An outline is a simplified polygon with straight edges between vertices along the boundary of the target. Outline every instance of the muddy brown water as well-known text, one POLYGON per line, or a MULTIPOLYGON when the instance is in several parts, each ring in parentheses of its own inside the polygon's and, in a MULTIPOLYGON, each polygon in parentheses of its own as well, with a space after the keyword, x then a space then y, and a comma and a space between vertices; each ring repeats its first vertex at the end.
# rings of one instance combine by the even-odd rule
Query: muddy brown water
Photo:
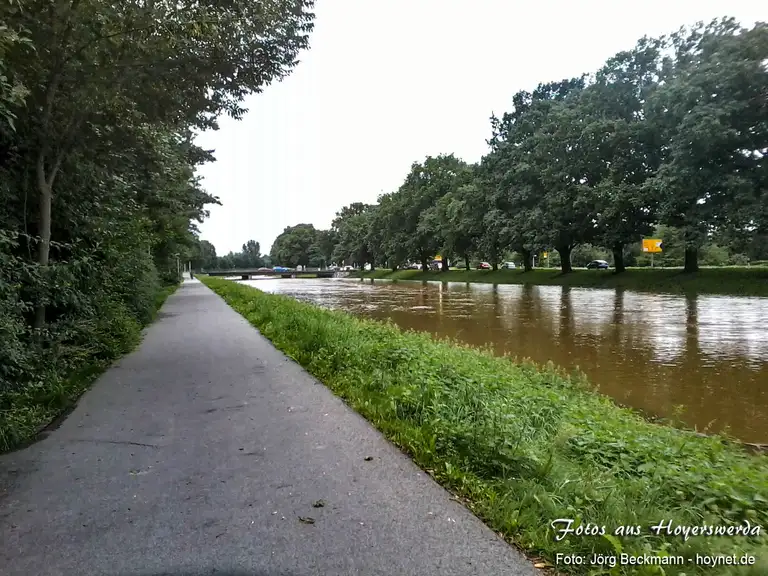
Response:
POLYGON ((550 360, 566 369, 580 368, 603 392, 622 404, 638 409, 651 416, 677 419, 701 431, 726 432, 743 441, 768 444, 768 298, 662 295, 610 289, 588 289, 548 286, 423 282, 401 282, 345 279, 261 279, 245 282, 268 292, 283 294, 326 307, 340 309, 369 318, 390 318, 399 326, 454 338, 475 345, 491 345, 497 353, 507 353, 543 364, 550 360))

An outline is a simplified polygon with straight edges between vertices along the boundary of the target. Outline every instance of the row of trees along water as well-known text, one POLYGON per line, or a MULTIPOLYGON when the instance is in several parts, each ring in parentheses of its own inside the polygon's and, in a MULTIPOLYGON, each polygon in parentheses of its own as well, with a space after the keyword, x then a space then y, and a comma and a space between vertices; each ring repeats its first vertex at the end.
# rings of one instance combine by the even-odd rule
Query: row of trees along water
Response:
POLYGON ((205 205, 218 202, 200 187, 194 167, 213 158, 193 143, 196 131, 216 128, 216 118, 225 113, 237 119, 244 114, 243 97, 286 75, 295 65, 298 52, 307 47, 313 19, 310 0, 277 0, 267 3, 236 0, 225 2, 183 0, 146 2, 138 0, 6 0, 0 4, 0 371, 0 416, 18 390, 46 390, 89 361, 112 357, 150 317, 163 284, 177 282, 179 265, 199 251, 196 226, 206 215, 205 205))
POLYGON ((318 266, 330 262, 395 268, 413 260, 426 265, 438 253, 446 260, 486 260, 494 266, 512 256, 530 268, 535 254, 554 250, 550 263, 568 273, 573 265, 600 258, 612 261, 618 272, 628 265, 650 265, 650 256, 640 251, 642 237, 663 238, 665 253, 656 255, 658 265, 682 265, 690 272, 702 265, 744 264, 768 259, 768 26, 761 23, 746 29, 730 18, 682 29, 662 38, 642 38, 632 49, 614 55, 595 74, 539 85, 533 92, 521 91, 513 96, 511 111, 491 118, 490 151, 476 164, 468 164, 449 154, 414 163, 399 190, 380 196, 376 204, 355 203, 340 210, 330 230, 316 230, 307 223, 284 229, 269 253, 273 264, 318 266))

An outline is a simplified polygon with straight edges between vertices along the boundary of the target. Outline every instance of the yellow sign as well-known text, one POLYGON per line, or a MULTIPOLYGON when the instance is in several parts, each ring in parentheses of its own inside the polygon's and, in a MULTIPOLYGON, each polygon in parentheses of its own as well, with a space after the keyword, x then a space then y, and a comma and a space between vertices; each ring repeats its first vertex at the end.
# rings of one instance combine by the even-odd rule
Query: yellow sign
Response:
POLYGON ((434 257, 434 260, 438 261, 442 261, 442 259, 441 254, 440 256, 439 254, 434 257))
POLYGON ((663 250, 663 241, 660 239, 642 239, 642 248, 643 252, 654 253, 661 253, 663 250))
POLYGON ((548 257, 548 252, 543 252, 543 257, 546 258, 548 257))

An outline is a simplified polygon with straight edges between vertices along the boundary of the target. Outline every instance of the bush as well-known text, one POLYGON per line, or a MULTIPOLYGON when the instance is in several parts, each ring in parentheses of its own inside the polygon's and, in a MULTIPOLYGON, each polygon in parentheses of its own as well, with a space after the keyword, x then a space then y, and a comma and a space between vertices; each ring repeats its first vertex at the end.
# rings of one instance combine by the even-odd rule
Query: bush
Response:
MULTIPOLYGON (((748 455, 717 437, 704 438, 685 431, 653 424, 589 390, 583 376, 568 376, 557 369, 521 364, 447 341, 436 341, 424 334, 402 331, 390 324, 356 318, 216 278, 202 279, 278 347, 316 376, 409 453, 442 484, 466 498, 471 508, 487 523, 526 550, 553 560, 557 552, 582 554, 623 552, 656 556, 707 554, 755 554, 758 565, 743 569, 720 565, 718 575, 767 573, 768 548, 763 540, 741 537, 692 537, 688 540, 652 534, 648 527, 669 519, 676 525, 768 525, 768 458, 748 455), (608 537, 569 537, 555 542, 551 522, 559 517, 608 527, 608 537), (642 535, 633 537, 613 536, 612 529, 622 525, 641 526, 642 535)), ((619 566, 611 574, 662 574, 656 566, 619 566)), ((664 566, 665 575, 707 573, 702 565, 664 566)), ((586 575, 589 567, 560 565, 558 569, 586 575)))
POLYGON ((0 229, 0 452, 11 449, 32 438, 39 428, 57 416, 79 397, 96 375, 118 357, 131 349, 139 340, 142 326, 148 323, 172 289, 161 289, 155 267, 147 252, 129 244, 111 249, 109 255, 73 249, 68 262, 52 262, 44 275, 37 266, 15 255, 19 247, 18 235, 0 229), (48 294, 48 321, 44 329, 36 332, 29 326, 35 294, 48 294))
POLYGON ((749 259, 746 255, 742 254, 732 254, 729 258, 728 264, 734 266, 746 266, 750 264, 749 259))

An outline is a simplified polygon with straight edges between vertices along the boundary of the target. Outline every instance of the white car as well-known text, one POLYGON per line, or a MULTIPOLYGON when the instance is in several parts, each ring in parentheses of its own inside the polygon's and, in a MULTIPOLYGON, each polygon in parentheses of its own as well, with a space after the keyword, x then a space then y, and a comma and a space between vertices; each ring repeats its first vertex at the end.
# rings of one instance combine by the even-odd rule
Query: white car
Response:
POLYGON ((513 262, 504 262, 501 267, 501 268, 506 269, 516 269, 516 264, 513 262))

